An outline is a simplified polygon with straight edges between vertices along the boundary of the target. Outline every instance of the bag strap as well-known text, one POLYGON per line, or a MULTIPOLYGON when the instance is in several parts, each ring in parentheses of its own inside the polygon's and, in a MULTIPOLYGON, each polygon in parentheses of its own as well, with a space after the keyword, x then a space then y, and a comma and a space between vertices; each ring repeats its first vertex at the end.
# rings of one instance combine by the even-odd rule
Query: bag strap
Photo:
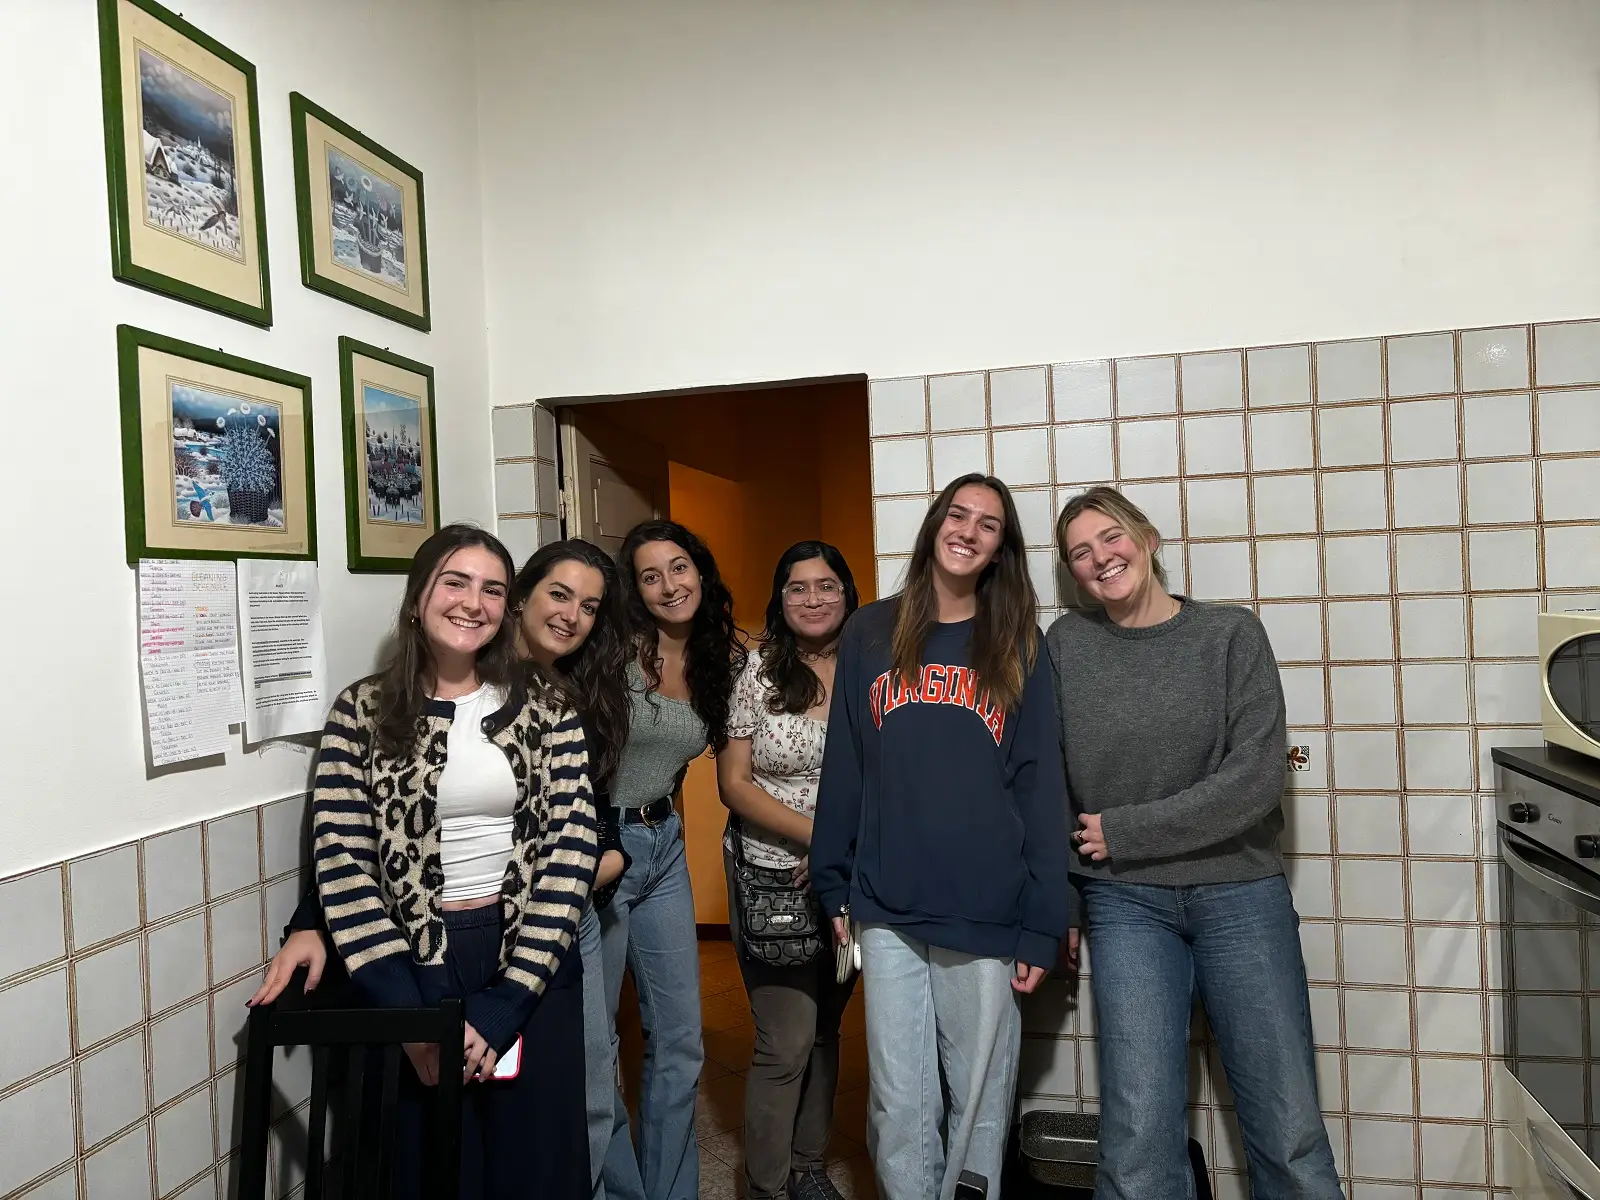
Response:
POLYGON ((742 822, 739 814, 730 808, 727 828, 732 833, 733 855, 734 866, 742 870, 746 867, 742 830, 742 822))

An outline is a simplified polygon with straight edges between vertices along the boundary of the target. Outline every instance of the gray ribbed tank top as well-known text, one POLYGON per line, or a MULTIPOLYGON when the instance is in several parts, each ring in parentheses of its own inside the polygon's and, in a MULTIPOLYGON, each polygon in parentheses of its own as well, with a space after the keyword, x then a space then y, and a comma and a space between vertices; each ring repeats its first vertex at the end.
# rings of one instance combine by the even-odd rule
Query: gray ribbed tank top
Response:
POLYGON ((646 691, 643 671, 636 661, 630 661, 627 671, 631 703, 631 724, 611 789, 612 803, 619 807, 637 808, 669 794, 684 766, 705 751, 708 743, 705 725, 689 703, 646 691))

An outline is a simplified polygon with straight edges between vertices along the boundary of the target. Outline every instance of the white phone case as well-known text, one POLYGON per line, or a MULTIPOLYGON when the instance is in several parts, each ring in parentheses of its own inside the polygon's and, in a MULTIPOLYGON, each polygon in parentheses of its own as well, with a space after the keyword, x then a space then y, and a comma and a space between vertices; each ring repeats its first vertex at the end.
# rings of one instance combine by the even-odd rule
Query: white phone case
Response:
POLYGON ((520 1071, 520 1055, 522 1047, 522 1038, 520 1033, 513 1045, 506 1053, 497 1060, 491 1077, 496 1080, 508 1080, 515 1079, 520 1071))

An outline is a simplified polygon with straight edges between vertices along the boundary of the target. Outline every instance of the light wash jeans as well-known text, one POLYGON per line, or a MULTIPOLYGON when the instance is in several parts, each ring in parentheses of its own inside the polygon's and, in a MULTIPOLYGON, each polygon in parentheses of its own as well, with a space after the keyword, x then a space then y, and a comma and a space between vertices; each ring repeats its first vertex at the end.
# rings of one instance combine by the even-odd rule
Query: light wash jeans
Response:
POLYGON ((680 818, 675 814, 654 828, 630 822, 621 825, 622 843, 631 860, 610 905, 600 914, 608 1015, 614 1031, 623 973, 631 970, 639 997, 644 1043, 639 1109, 639 1146, 636 1160, 629 1136, 628 1116, 619 1087, 616 1096, 613 1133, 606 1157, 605 1182, 608 1200, 698 1200, 699 1163, 695 1132, 695 1109, 703 1052, 696 926, 680 818))
POLYGON ((1087 927, 1099 1055, 1101 1120, 1096 1200, 1189 1200, 1196 1195, 1187 1150, 1188 1041, 1195 994, 1205 1009, 1235 1101, 1254 1200, 1332 1200, 1342 1195, 1318 1102, 1308 992, 1295 912, 1286 880, 1280 875, 1252 882, 1181 887, 1161 887, 1104 880, 1080 880, 1087 927))
POLYGON ((868 1144, 882 1200, 951 1200, 961 1171, 973 1171, 988 1179, 988 1196, 998 1200, 1015 1090, 1020 1037, 1020 1014, 1012 983, 1014 962, 943 950, 909 938, 888 926, 868 925, 861 932, 869 1075, 868 1144), (941 1088, 941 1067, 949 1097, 948 1114, 941 1088), (949 1134, 941 1139, 941 1121, 949 1134))
POLYGON ((583 1024, 585 1056, 586 1119, 593 1200, 606 1200, 608 1195, 623 1200, 642 1200, 643 1191, 630 1139, 626 1135, 626 1115, 624 1110, 624 1135, 615 1165, 607 1161, 614 1134, 618 1091, 618 1041, 610 1014, 599 915, 591 903, 586 903, 579 924, 578 943, 583 965, 583 1024), (617 1178, 608 1192, 606 1176, 607 1166, 617 1178))

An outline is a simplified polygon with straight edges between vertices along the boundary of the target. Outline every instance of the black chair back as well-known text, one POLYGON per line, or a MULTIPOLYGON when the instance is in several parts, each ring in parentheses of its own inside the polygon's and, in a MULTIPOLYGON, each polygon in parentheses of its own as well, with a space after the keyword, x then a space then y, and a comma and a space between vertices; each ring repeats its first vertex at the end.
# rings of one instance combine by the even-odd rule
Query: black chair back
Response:
MULTIPOLYGON (((388 1200, 393 1188, 395 1121, 404 1043, 438 1043, 441 1064, 462 1063, 464 1027, 461 1000, 449 999, 435 1009, 290 1009, 269 1005, 254 1009, 248 1023, 237 1200, 266 1200, 274 1050, 281 1046, 308 1046, 312 1057, 304 1200, 388 1200), (324 1161, 329 1126, 330 1078, 338 1074, 335 1144, 324 1161)), ((459 1200, 462 1082, 460 1069, 440 1069, 430 1181, 422 1192, 432 1200, 459 1200)))

